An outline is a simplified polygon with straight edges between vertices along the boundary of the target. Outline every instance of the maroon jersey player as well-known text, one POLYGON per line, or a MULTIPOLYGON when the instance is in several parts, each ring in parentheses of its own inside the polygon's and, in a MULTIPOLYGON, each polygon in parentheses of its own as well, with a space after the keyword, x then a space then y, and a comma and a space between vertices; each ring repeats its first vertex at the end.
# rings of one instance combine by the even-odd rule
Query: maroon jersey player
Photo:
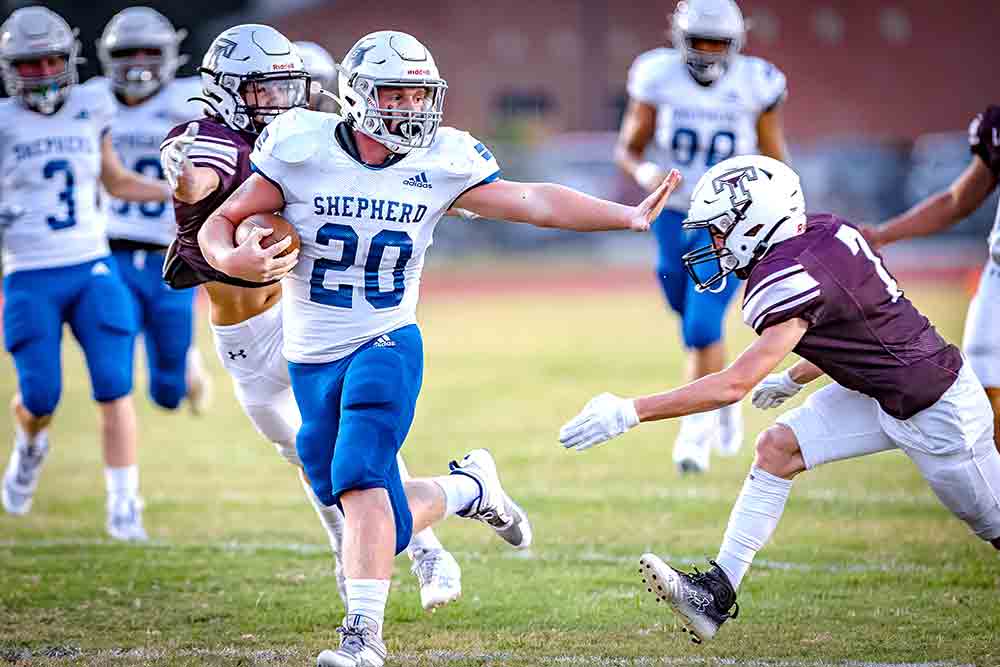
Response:
POLYGON ((752 390, 755 407, 775 407, 800 390, 804 384, 826 374, 834 381, 810 396, 802 406, 784 414, 758 437, 754 463, 733 509, 721 548, 709 572, 689 574, 676 570, 651 553, 640 557, 640 570, 647 588, 671 605, 697 642, 712 638, 724 621, 737 615, 736 592, 753 559, 774 532, 796 475, 824 463, 899 448, 911 458, 943 504, 982 538, 1000 550, 1000 455, 993 446, 992 413, 983 388, 959 351, 943 339, 906 297, 857 228, 833 215, 807 215, 798 175, 780 162, 759 155, 728 159, 712 168, 695 187, 686 229, 708 228, 713 243, 685 255, 685 263, 701 290, 718 285, 731 273, 747 280, 742 317, 760 336, 728 368, 672 391, 629 400, 605 393, 591 400, 580 414, 563 427, 559 437, 564 446, 582 451, 619 435, 640 422, 671 418, 714 409, 740 400, 752 390), (785 373, 767 375, 792 351, 803 359, 785 373), (712 277, 700 282, 693 266, 711 262, 717 269, 712 277))
MULTIPOLYGON (((993 105, 975 117, 970 124, 968 141, 972 156, 965 170, 947 189, 932 195, 899 216, 878 227, 863 228, 862 232, 875 247, 899 240, 939 232, 963 220, 985 202, 1000 182, 1000 106, 993 105)), ((996 324, 1000 319, 1000 208, 998 208, 993 228, 988 240, 989 254, 982 272, 976 295, 970 302, 963 340, 964 351, 970 365, 984 386, 993 408, 996 446, 1000 449, 1000 337, 996 332, 996 324)))

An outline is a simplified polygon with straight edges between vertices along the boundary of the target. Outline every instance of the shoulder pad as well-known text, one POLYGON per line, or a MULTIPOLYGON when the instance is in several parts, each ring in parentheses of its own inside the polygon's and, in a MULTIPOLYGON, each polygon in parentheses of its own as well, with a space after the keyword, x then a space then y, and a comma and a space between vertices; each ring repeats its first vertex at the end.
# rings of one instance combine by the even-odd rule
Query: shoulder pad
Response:
POLYGON ((257 149, 287 164, 299 164, 311 159, 330 138, 326 123, 332 119, 331 115, 297 109, 293 109, 279 116, 269 124, 261 134, 256 144, 257 149))

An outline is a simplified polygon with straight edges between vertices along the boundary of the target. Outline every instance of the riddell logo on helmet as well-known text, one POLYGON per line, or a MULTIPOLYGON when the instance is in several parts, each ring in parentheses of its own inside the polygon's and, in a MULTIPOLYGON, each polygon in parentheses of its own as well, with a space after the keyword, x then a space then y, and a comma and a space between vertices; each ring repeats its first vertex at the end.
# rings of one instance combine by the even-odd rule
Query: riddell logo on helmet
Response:
POLYGON ((272 70, 291 70, 295 69, 294 63, 279 63, 272 65, 272 70))
POLYGON ((432 72, 428 69, 412 69, 407 71, 407 74, 412 75, 425 76, 429 76, 432 72))

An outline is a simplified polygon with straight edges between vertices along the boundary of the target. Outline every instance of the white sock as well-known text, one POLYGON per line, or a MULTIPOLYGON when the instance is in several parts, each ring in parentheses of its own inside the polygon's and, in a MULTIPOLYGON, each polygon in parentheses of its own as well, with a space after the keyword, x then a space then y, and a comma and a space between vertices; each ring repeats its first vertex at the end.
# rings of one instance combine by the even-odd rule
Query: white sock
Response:
POLYGON ((370 579, 357 579, 347 578, 346 583, 348 602, 347 607, 352 615, 357 614, 378 622, 380 637, 390 585, 390 580, 370 579))
POLYGON ((135 498, 138 494, 139 483, 138 476, 138 466, 134 464, 129 466, 117 467, 105 466, 105 473, 106 487, 109 499, 115 500, 126 498, 135 498))
POLYGON ((34 435, 34 437, 29 437, 16 420, 14 425, 15 431, 15 446, 21 449, 26 449, 35 446, 43 446, 47 445, 48 440, 47 436, 48 428, 43 428, 34 435))
POLYGON ((299 479, 310 502, 317 514, 327 534, 332 549, 337 558, 341 559, 341 547, 344 528, 344 518, 342 513, 336 505, 327 507, 319 500, 305 476, 303 470, 299 467, 299 479))
POLYGON ((460 474, 454 474, 445 476, 431 478, 444 492, 446 503, 445 517, 466 509, 480 497, 481 493, 479 484, 468 475, 460 474))
POLYGON ((768 542, 779 521, 792 486, 792 481, 780 478, 753 466, 750 471, 731 513, 729 523, 716 561, 726 574, 734 589, 738 588, 758 551, 768 542))

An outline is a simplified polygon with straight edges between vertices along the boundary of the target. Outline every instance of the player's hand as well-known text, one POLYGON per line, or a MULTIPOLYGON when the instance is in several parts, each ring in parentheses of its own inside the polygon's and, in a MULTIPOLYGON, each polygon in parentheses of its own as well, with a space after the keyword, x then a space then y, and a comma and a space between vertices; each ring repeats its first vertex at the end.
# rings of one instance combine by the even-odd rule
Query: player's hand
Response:
POLYGON ((189 153, 198 134, 199 128, 198 122, 190 122, 184 133, 175 139, 168 147, 161 151, 160 158, 161 164, 165 178, 171 187, 171 191, 175 191, 184 169, 189 169, 193 166, 188 158, 189 153))
POLYGON ((769 409, 780 405, 800 391, 804 387, 790 378, 789 371, 769 375, 758 384, 752 391, 751 400, 753 406, 759 409, 769 409))
POLYGON ((881 238, 878 226, 867 224, 858 225, 858 228, 862 236, 873 250, 878 249, 884 244, 881 238))
POLYGON ((579 414, 568 422, 561 428, 559 438, 564 448, 583 451, 620 435, 638 424, 639 420, 633 400, 621 398, 609 393, 603 393, 590 400, 579 414))
POLYGON ((283 257, 276 257, 289 247, 293 240, 291 235, 267 248, 261 247, 260 241, 263 237, 271 234, 274 230, 255 227, 247 237, 245 241, 220 260, 221 270, 227 275, 252 282, 261 283, 279 280, 295 267, 300 252, 296 250, 283 257))
POLYGON ((667 200, 681 182, 681 175, 676 169, 672 169, 666 176, 659 185, 646 199, 633 209, 633 214, 630 221, 630 228, 634 231, 648 231, 661 212, 667 200))
POLYGON ((0 229, 5 229, 8 227, 25 214, 26 210, 21 206, 14 204, 4 204, 0 206, 0 229))

